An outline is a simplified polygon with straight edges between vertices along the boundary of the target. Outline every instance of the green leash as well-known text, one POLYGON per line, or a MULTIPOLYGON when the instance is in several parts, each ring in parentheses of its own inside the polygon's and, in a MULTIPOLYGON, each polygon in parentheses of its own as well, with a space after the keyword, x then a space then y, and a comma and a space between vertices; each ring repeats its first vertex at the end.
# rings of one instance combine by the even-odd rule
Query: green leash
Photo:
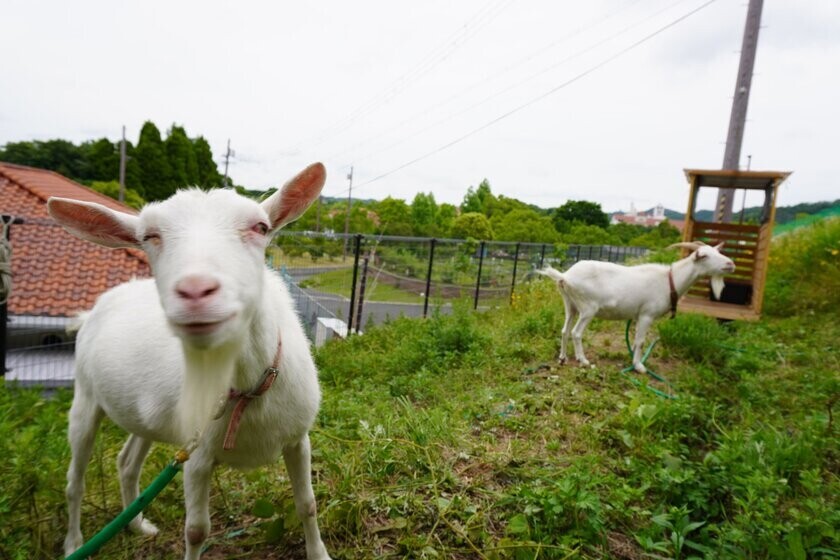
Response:
MULTIPOLYGON (((667 393, 643 383, 633 376, 628 373, 635 370, 631 362, 631 365, 621 370, 622 374, 637 386, 643 387, 657 395, 663 398, 670 399, 677 399, 679 398, 675 393, 673 386, 663 377, 655 373, 651 369, 647 368, 647 375, 666 385, 672 392, 671 394, 667 393)), ((628 320, 626 325, 625 336, 626 345, 632 362, 634 354, 632 347, 629 340, 629 335, 631 320, 628 320)), ((641 361, 644 365, 658 340, 656 338, 649 346, 643 355, 641 361)))
POLYGON ((189 457, 189 451, 183 449, 178 451, 173 459, 141 494, 112 521, 77 550, 65 558, 65 560, 83 560, 98 552, 101 547, 109 541, 119 532, 123 529, 140 513, 145 509, 176 475, 181 469, 182 465, 189 457))

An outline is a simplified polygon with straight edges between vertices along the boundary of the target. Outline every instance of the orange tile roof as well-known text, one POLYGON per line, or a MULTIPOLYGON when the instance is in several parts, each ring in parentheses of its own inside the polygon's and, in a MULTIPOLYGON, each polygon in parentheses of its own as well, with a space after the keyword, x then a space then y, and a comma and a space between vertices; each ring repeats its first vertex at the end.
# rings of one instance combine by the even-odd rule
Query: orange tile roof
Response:
POLYGON ((91 308, 100 294, 109 288, 135 277, 149 277, 150 269, 145 255, 142 251, 131 249, 108 249, 76 238, 55 223, 47 213, 46 202, 50 196, 57 196, 102 204, 113 209, 133 213, 137 211, 108 197, 72 181, 55 172, 0 162, 0 213, 22 218, 24 223, 11 226, 13 290, 9 303, 9 315, 70 316, 78 311, 91 308))

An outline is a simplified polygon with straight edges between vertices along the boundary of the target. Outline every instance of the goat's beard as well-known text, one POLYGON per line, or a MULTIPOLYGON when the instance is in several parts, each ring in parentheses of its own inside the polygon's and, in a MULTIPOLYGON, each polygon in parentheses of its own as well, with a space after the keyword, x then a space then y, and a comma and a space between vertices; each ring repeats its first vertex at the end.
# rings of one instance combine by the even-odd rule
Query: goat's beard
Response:
POLYGON ((723 276, 717 275, 713 275, 710 280, 711 286, 712 291, 716 300, 720 300, 724 284, 723 276))
POLYGON ((206 350, 193 348, 185 344, 186 365, 183 385, 179 401, 179 429, 182 441, 186 443, 203 433, 220 408, 220 398, 227 395, 233 381, 236 346, 230 347, 224 346, 206 350))

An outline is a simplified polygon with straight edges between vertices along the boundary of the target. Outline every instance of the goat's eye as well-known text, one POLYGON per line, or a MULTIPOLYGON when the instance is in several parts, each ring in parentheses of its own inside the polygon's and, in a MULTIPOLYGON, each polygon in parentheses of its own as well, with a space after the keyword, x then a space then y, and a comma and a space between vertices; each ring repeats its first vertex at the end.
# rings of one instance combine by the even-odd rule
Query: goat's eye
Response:
POLYGON ((161 238, 160 239, 160 234, 152 232, 151 232, 144 234, 142 240, 145 244, 145 242, 159 243, 161 238))
POLYGON ((269 230, 269 226, 266 224, 262 222, 253 225, 251 229, 251 230, 261 235, 265 235, 267 234, 269 230))

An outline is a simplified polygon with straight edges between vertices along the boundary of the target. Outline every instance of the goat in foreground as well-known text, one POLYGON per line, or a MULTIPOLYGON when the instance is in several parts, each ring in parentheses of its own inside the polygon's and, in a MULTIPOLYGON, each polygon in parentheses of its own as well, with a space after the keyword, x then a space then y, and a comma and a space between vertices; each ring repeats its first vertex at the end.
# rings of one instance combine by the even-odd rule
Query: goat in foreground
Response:
POLYGON ((670 246, 690 249, 693 253, 671 265, 649 264, 626 266, 601 261, 580 261, 563 274, 550 266, 536 272, 552 278, 556 282, 564 301, 565 320, 562 332, 561 349, 558 361, 565 363, 569 334, 573 337, 575 356, 581 365, 590 365, 584 354, 581 335, 594 317, 609 319, 637 321, 633 349, 633 366, 638 373, 645 373, 646 369, 641 359, 645 335, 655 319, 676 308, 676 302, 700 277, 710 275, 713 292, 718 300, 723 287, 722 275, 732 273, 736 267, 733 261, 719 252, 723 243, 714 247, 698 242, 682 242, 670 246), (572 324, 576 316, 580 317, 572 329, 572 324))
MULTIPOLYGON (((103 294, 82 324, 77 337, 75 394, 69 417, 69 435, 72 457, 67 476, 68 530, 64 547, 68 555, 84 544, 79 522, 85 470, 90 458, 96 431, 104 414, 131 434, 117 459, 123 505, 129 505, 138 495, 140 470, 153 441, 182 445, 204 432, 184 469, 186 560, 197 560, 210 529, 209 492, 213 465, 223 463, 239 468, 251 468, 275 462, 282 453, 293 491, 296 510, 302 522, 308 560, 329 560, 318 529, 311 479, 309 432, 321 401, 316 368, 293 303, 281 279, 264 266, 264 252, 274 230, 298 218, 322 190, 326 175, 322 164, 312 164, 260 205, 229 190, 181 190, 164 202, 148 204, 137 216, 117 212, 100 205, 58 198, 48 200, 49 214, 75 236, 109 247, 130 247, 146 250, 155 279, 130 281, 103 294), (211 418, 224 402, 221 418, 211 418)), ((154 536, 159 530, 140 514, 129 523, 132 531, 154 536)))

